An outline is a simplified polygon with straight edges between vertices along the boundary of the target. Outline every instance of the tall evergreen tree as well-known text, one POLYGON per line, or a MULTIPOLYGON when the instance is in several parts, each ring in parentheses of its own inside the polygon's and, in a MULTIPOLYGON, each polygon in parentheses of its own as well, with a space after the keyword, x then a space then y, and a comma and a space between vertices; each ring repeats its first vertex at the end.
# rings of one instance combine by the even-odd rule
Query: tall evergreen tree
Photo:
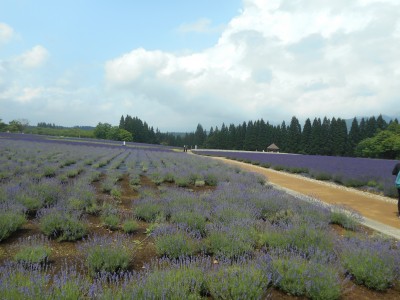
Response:
POLYGON ((211 127, 210 132, 207 139, 206 144, 207 144, 207 148, 214 149, 218 149, 219 147, 219 130, 217 125, 214 130, 213 127, 211 127))
POLYGON ((345 120, 338 118, 337 121, 334 117, 331 122, 331 127, 332 149, 332 155, 338 156, 342 156, 345 155, 346 151, 347 139, 347 128, 345 120))
POLYGON ((122 114, 119 124, 119 128, 122 129, 126 129, 125 126, 125 122, 124 117, 122 114))
POLYGON ((215 132, 214 134, 214 129, 211 125, 211 127, 205 141, 205 147, 209 149, 215 148, 214 145, 214 141, 215 137, 214 139, 215 132))
POLYGON ((314 118, 312 126, 312 136, 311 141, 310 154, 321 154, 321 150, 322 130, 322 124, 320 118, 314 118))
POLYGON ((228 133, 228 149, 232 149, 237 150, 236 147, 236 128, 234 124, 230 124, 229 126, 228 133))
POLYGON ((366 128, 366 121, 363 117, 360 121, 359 125, 360 139, 361 140, 365 139, 368 136, 366 128))
POLYGON ((204 146, 205 141, 207 135, 203 128, 201 124, 198 124, 196 130, 194 134, 194 144, 198 146, 199 148, 204 146))
POLYGON ((219 144, 220 142, 219 148, 222 149, 228 149, 229 132, 227 126, 223 123, 221 127, 221 129, 219 135, 219 144))
POLYGON ((374 136, 377 132, 377 122, 375 117, 370 117, 366 122, 366 138, 369 138, 374 136))
POLYGON ((360 130, 358 121, 356 117, 354 117, 348 135, 346 150, 346 155, 350 156, 354 156, 354 152, 356 145, 360 142, 361 138, 360 130))
POLYGON ((380 130, 385 130, 388 126, 387 122, 384 120, 382 115, 380 114, 376 120, 377 129, 380 130))
POLYGON ((284 120, 281 124, 276 127, 276 138, 278 142, 278 145, 282 152, 287 152, 287 127, 285 122, 284 120))
POLYGON ((265 150, 268 146, 270 144, 267 144, 268 134, 267 124, 265 123, 263 119, 262 119, 258 122, 257 131, 257 149, 260 151, 265 150))
POLYGON ((300 124, 298 120, 295 116, 293 116, 290 124, 287 131, 287 140, 286 151, 288 152, 297 153, 300 151, 301 145, 301 128, 300 124))
POLYGON ((249 121, 247 125, 246 136, 245 134, 244 145, 244 150, 250 151, 254 151, 257 150, 257 131, 252 121, 249 121))
POLYGON ((243 122, 241 126, 240 124, 237 129, 235 143, 235 148, 239 150, 245 150, 244 143, 246 136, 247 130, 247 126, 246 122, 243 122))
POLYGON ((325 155, 332 155, 332 140, 330 127, 331 123, 330 119, 326 117, 324 117, 321 128, 320 153, 320 154, 325 155))
POLYGON ((301 138, 301 152, 302 152, 306 154, 311 154, 311 149, 312 133, 312 129, 311 120, 308 118, 307 118, 304 125, 301 138))

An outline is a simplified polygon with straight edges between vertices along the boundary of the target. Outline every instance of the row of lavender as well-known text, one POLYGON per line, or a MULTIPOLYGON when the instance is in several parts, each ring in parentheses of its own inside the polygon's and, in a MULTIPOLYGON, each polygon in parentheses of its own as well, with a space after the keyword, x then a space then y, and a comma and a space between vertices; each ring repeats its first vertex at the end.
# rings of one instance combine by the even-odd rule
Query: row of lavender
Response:
POLYGON ((398 196, 394 184, 394 178, 392 175, 392 169, 397 162, 395 160, 373 159, 364 158, 306 155, 256 152, 222 151, 214 150, 195 150, 196 154, 212 156, 219 156, 251 163, 278 170, 282 170, 294 173, 300 173, 319 180, 330 180, 343 185, 351 187, 367 187, 381 191, 384 195, 394 197, 398 196))
MULTIPOLYGON (((339 208, 330 209, 317 203, 307 203, 270 188, 260 176, 242 172, 207 159, 183 154, 77 147, 43 146, 24 142, 4 143, 0 141, 1 153, 0 158, 2 177, 0 188, 0 230, 7 229, 8 236, 21 226, 29 215, 33 215, 44 235, 21 240, 15 245, 17 254, 0 267, 0 295, 2 299, 27 299, 76 298, 105 299, 204 298, 259 299, 268 295, 271 286, 293 295, 304 295, 312 299, 339 299, 348 280, 379 290, 388 289, 398 281, 400 257, 397 244, 377 237, 372 239, 358 231, 357 216, 348 214, 339 208), (134 272, 131 267, 141 243, 134 240, 125 225, 139 220, 147 222, 148 238, 153 240, 158 257, 141 272, 134 272), (47 259, 52 253, 48 242, 55 240, 76 240, 76 249, 85 254, 75 268, 68 261, 61 271, 53 271, 51 263, 47 259), (122 188, 118 183, 122 176, 128 176, 131 186, 139 192, 139 199, 133 202, 129 212, 124 211, 118 206, 122 188), (108 236, 88 232, 86 217, 92 214, 101 215, 105 225, 114 232, 108 236), (100 181, 101 189, 116 201, 100 203, 92 184, 100 181), (343 239, 330 229, 334 222, 355 232, 343 239), (159 188, 140 187, 143 176, 150 178, 159 188), (185 188, 213 186, 200 194, 185 188), (23 252, 38 253, 37 260, 23 252), (15 220, 20 220, 12 229, 8 227, 15 220)), ((7 233, 0 240, 6 240, 7 233)))
POLYGON ((123 146, 130 148, 138 148, 144 150, 158 151, 167 152, 172 151, 176 149, 176 147, 153 144, 149 144, 132 142, 127 142, 107 140, 97 139, 83 138, 63 137, 59 137, 42 135, 32 134, 28 134, 10 133, 0 132, 0 139, 11 140, 37 142, 51 144, 74 145, 78 145, 96 147, 119 148, 123 146))

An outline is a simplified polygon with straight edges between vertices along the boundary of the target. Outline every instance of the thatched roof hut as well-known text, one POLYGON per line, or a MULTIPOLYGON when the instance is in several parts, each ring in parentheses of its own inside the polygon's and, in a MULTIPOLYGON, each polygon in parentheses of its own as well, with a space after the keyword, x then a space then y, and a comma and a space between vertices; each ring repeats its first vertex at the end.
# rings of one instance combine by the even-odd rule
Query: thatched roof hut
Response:
POLYGON ((271 145, 267 147, 267 152, 279 152, 279 147, 273 143, 271 145))

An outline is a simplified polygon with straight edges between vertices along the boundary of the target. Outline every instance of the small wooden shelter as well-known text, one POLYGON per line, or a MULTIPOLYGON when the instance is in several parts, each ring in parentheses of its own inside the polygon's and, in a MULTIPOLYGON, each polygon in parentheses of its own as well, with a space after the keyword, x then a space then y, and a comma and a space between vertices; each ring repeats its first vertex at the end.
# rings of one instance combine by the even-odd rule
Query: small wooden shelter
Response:
POLYGON ((278 153, 279 151, 279 147, 273 143, 271 145, 267 147, 267 152, 273 152, 278 153))

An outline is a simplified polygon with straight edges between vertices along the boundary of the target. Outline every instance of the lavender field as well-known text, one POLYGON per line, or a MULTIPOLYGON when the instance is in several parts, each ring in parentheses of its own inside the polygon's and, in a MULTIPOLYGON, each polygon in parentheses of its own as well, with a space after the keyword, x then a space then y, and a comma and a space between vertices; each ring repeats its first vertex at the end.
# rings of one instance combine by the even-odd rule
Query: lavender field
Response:
POLYGON ((397 191, 394 185, 394 177, 392 174, 392 170, 397 161, 392 160, 346 157, 311 155, 283 154, 279 153, 227 151, 208 150, 198 150, 194 153, 204 155, 226 157, 226 158, 238 160, 277 170, 281 170, 293 173, 297 173, 320 180, 327 180, 350 187, 356 187, 375 192, 379 192, 391 197, 397 197, 397 191))
POLYGON ((362 218, 355 213, 349 213, 340 207, 328 207, 316 201, 308 202, 274 189, 259 175, 242 171, 207 158, 153 148, 112 146, 87 142, 62 142, 29 138, 9 138, 1 136, 0 141, 0 299, 266 299, 295 299, 299 296, 314 299, 380 299, 400 297, 399 281, 400 256, 398 242, 380 236, 364 229, 358 222, 362 218))
MULTIPOLYGON (((9 140, 19 140, 55 144, 53 143, 68 145, 77 145, 98 147, 119 148, 124 144, 120 141, 106 140, 84 138, 62 137, 39 135, 31 134, 9 133, 0 132, 0 139, 9 140)), ((164 146, 152 144, 139 143, 131 142, 126 142, 125 147, 138 149, 157 151, 172 151, 176 150, 176 147, 168 146, 164 146)))

